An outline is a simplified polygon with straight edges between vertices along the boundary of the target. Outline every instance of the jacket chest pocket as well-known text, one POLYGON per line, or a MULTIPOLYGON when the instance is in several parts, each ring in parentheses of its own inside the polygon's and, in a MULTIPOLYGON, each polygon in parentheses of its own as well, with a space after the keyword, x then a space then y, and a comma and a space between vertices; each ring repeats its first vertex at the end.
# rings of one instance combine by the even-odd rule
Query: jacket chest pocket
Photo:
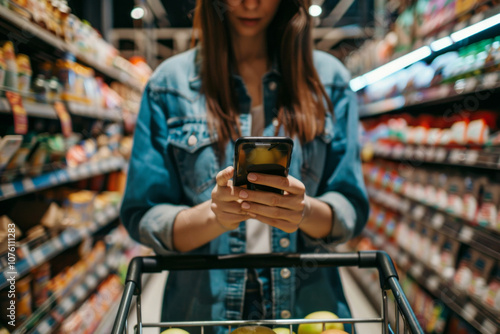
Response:
POLYGON ((177 165, 183 188, 187 198, 195 204, 201 203, 209 198, 212 189, 215 184, 215 177, 219 170, 219 166, 214 149, 216 143, 216 139, 211 137, 208 131, 205 119, 194 118, 170 119, 168 125, 169 129, 168 144, 171 148, 175 161, 177 165))

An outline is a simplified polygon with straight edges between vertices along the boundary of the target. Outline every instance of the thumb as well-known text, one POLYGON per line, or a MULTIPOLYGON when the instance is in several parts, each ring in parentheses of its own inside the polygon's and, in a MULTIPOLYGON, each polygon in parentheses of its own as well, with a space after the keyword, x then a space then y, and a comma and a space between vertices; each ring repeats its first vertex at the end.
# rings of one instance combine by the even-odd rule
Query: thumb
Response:
POLYGON ((232 166, 230 166, 226 168, 218 173, 216 177, 216 182, 218 186, 227 186, 228 181, 233 177, 234 169, 232 166))

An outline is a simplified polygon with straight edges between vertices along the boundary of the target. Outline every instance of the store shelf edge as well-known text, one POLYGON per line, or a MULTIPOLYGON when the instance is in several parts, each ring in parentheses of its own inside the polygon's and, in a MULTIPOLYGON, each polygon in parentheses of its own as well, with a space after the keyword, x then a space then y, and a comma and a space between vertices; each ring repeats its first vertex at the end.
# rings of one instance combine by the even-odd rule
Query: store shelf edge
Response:
POLYGON ((119 214, 119 208, 115 206, 110 205, 94 217, 94 221, 87 227, 78 229, 70 228, 65 229, 61 234, 49 240, 26 255, 26 257, 15 265, 16 270, 12 271, 2 267, 2 275, 0 275, 0 289, 5 288, 10 283, 6 280, 13 274, 18 278, 26 274, 32 269, 41 264, 51 259, 61 253, 65 250, 76 244, 86 237, 91 235, 106 225, 118 218, 119 214))
POLYGON ((95 162, 90 162, 82 164, 76 167, 63 169, 43 174, 32 178, 28 177, 11 183, 6 183, 0 184, 0 201, 49 188, 75 181, 99 175, 113 171, 120 170, 124 167, 126 163, 124 159, 120 157, 113 157, 95 162))

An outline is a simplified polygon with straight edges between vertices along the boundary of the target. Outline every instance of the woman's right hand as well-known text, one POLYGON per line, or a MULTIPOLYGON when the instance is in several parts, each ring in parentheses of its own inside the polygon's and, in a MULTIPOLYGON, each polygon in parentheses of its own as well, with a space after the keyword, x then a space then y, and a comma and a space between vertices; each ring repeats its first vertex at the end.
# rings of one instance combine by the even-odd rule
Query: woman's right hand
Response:
POLYGON ((216 177, 216 185, 213 190, 211 196, 211 209, 215 215, 217 223, 219 223, 225 230, 232 230, 237 228, 240 222, 248 219, 250 214, 241 210, 241 200, 238 195, 240 190, 238 187, 234 187, 231 178, 233 177, 234 167, 230 166, 219 172, 216 177))

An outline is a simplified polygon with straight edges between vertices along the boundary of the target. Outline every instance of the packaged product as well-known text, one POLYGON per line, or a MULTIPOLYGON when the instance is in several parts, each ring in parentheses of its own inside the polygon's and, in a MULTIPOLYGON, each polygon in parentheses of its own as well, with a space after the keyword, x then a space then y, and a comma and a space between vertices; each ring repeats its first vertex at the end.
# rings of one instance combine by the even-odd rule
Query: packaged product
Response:
POLYGON ((467 249, 463 255, 459 263, 457 271, 454 277, 455 288, 456 287, 462 290, 467 290, 470 285, 471 285, 473 277, 472 266, 473 261, 475 260, 474 255, 475 254, 471 249, 467 249))
POLYGON ((494 265, 494 260, 482 254, 477 253, 472 266, 472 280, 467 290, 470 294, 474 295, 480 299, 485 293, 487 288, 487 281, 490 276, 492 270, 494 265))
POLYGON ((436 197, 436 202, 434 205, 438 208, 444 210, 446 210, 447 207, 449 202, 448 199, 448 195, 447 191, 448 187, 448 176, 446 171, 440 171, 438 176, 437 178, 438 184, 437 182, 436 197))
POLYGON ((29 91, 32 75, 32 71, 30 62, 30 58, 26 55, 22 54, 18 54, 17 57, 18 79, 18 91, 22 94, 27 94, 29 91))
POLYGON ((456 315, 452 313, 452 314, 448 322, 448 324, 446 334, 477 334, 477 330, 475 329, 465 321, 461 319, 456 315))
POLYGON ((4 49, 0 48, 0 87, 3 87, 4 85, 6 74, 6 63, 4 57, 3 50, 4 49))
POLYGON ((33 284, 33 304, 35 309, 41 306, 49 297, 48 282, 49 284, 51 274, 50 267, 50 262, 45 262, 36 268, 32 270, 33 284))
POLYGON ((7 135, 0 139, 0 173, 4 170, 11 159, 20 147, 24 138, 20 135, 7 135))
POLYGON ((471 176, 465 176, 463 180, 464 186, 463 204, 462 217, 470 222, 474 222, 477 212, 478 208, 478 204, 480 184, 482 182, 480 178, 471 176))
POLYGON ((15 240, 18 240, 23 234, 20 228, 6 215, 2 215, 0 218, 0 254, 4 254, 8 251, 9 243, 9 239, 11 240, 12 238, 12 229, 16 232, 14 233, 15 237, 15 240), (11 236, 9 238, 9 233, 11 236))
POLYGON ((447 188, 448 202, 446 206, 446 211, 456 216, 462 216, 463 210, 464 185, 462 176, 458 175, 453 176, 448 178, 447 188))
POLYGON ((460 243, 455 240, 450 239, 446 239, 442 247, 439 266, 437 270, 443 278, 448 279, 452 279, 455 274, 455 265, 457 258, 458 251, 460 247, 460 243))
POLYGON ((29 275, 21 279, 18 279, 16 283, 16 314, 17 316, 16 321, 21 323, 27 319, 32 313, 32 301, 31 288, 30 286, 31 282, 31 278, 29 275))
POLYGON ((82 190, 69 195, 67 200, 64 206, 65 213, 64 218, 64 225, 69 226, 77 226, 86 225, 92 221, 93 215, 93 202, 95 195, 93 192, 87 191, 82 190))
POLYGON ((441 262, 441 252, 442 246, 445 241, 445 236, 440 233, 435 233, 431 238, 431 242, 429 252, 429 266, 437 272, 441 262))
POLYGON ((33 82, 33 92, 35 97, 35 101, 41 103, 47 103, 48 101, 48 84, 43 74, 38 74, 33 82))
POLYGON ((468 124, 469 126, 468 120, 460 120, 462 121, 455 122, 451 127, 451 139, 450 143, 454 144, 463 145, 467 143, 467 138, 468 124))
POLYGON ((17 90, 19 85, 18 84, 18 74, 17 63, 13 43, 9 41, 3 43, 3 55, 6 67, 5 76, 5 80, 3 84, 7 90, 17 90))
POLYGON ((497 268, 494 275, 490 278, 488 286, 484 294, 481 299, 482 299, 484 303, 492 308, 497 311, 500 311, 500 268, 497 263, 497 268))
POLYGON ((483 185, 483 191, 482 196, 480 199, 480 205, 478 210, 477 219, 477 224, 485 227, 496 228, 497 224, 496 220, 498 215, 497 209, 500 203, 500 185, 489 182, 489 183, 483 185))

